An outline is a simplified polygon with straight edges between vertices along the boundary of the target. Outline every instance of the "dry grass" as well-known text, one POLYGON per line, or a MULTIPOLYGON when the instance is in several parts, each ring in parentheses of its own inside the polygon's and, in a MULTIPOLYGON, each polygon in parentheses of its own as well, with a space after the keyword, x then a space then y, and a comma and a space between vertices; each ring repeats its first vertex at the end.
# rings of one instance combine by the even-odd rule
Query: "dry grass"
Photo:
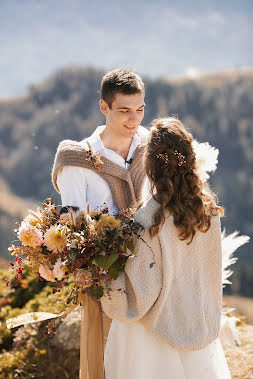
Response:
POLYGON ((231 373, 232 379, 253 379, 253 299, 237 296, 233 296, 223 295, 223 305, 229 307, 235 308, 235 311, 232 312, 235 316, 239 315, 241 319, 246 321, 248 323, 242 325, 238 327, 241 345, 233 347, 225 347, 224 349, 227 360, 231 373))
POLYGON ((229 368, 231 373, 232 379, 253 379, 253 325, 248 325, 246 324, 239 327, 239 333, 241 342, 241 346, 229 347, 225 347, 224 349, 229 368))
POLYGON ((223 298, 223 305, 229 307, 236 308, 234 312, 231 312, 235 315, 241 315, 245 317, 245 322, 249 324, 253 325, 253 298, 249 298, 237 296, 232 296, 224 295, 223 298))

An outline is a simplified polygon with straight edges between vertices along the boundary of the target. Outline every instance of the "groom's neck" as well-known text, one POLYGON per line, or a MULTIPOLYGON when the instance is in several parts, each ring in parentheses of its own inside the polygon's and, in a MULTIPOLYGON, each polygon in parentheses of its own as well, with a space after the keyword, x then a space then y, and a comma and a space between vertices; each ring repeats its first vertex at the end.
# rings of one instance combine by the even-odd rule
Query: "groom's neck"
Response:
POLYGON ((131 144, 132 140, 132 137, 125 137, 115 133, 106 127, 100 135, 101 140, 105 148, 112 150, 121 156, 125 159, 127 158, 131 144))

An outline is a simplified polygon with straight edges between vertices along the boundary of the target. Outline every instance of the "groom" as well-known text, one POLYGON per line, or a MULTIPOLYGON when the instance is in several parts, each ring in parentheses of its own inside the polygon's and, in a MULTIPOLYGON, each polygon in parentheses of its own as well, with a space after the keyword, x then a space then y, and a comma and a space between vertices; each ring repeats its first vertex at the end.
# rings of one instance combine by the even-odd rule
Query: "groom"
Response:
POLYGON ((145 92, 143 83, 140 76, 126 69, 120 68, 107 73, 102 79, 101 86, 100 110, 105 116, 106 124, 98 127, 92 135, 80 142, 67 140, 61 142, 56 153, 52 176, 54 186, 61 195, 63 206, 70 205, 85 209, 88 203, 91 209, 97 209, 104 205, 108 208, 109 214, 131 206, 142 198, 142 189, 145 175, 142 164, 142 149, 141 144, 147 137, 149 131, 140 125, 144 115, 144 100, 145 92), (102 158, 102 164, 98 168, 94 163, 99 153, 102 158), (86 158, 88 150, 93 159, 93 163, 86 158))
MULTIPOLYGON (((118 210, 129 208, 142 198, 143 185, 145 177, 142 161, 143 143, 148 135, 148 131, 140 125, 144 115, 144 98, 145 94, 144 85, 139 75, 126 69, 120 68, 107 73, 103 78, 101 84, 101 91, 100 110, 105 116, 106 124, 98 127, 90 137, 79 142, 68 140, 62 141, 59 145, 55 158, 52 174, 52 180, 55 187, 61 195, 62 206, 70 205, 78 207, 82 210, 86 210, 88 203, 91 210, 107 207, 110 214, 117 213, 118 210), (98 160, 99 154, 102 158, 102 164, 98 165, 94 164, 98 160), (93 159, 89 159, 92 155, 93 159)), ((110 320, 103 314, 105 337, 109 332, 110 320)))

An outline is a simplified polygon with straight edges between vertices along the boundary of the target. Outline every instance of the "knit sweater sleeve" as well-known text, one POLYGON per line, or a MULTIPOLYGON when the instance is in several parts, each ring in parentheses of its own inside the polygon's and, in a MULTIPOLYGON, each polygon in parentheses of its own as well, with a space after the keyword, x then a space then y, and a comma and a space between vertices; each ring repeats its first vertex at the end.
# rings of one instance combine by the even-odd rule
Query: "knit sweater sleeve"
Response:
POLYGON ((111 281, 110 286, 111 290, 108 294, 105 290, 105 293, 101 300, 102 307, 104 311, 110 318, 123 321, 139 320, 149 311, 159 296, 162 286, 162 276, 161 253, 160 242, 158 236, 154 237, 152 241, 146 228, 142 237, 136 244, 134 257, 128 258, 124 271, 120 273, 117 279, 111 281))

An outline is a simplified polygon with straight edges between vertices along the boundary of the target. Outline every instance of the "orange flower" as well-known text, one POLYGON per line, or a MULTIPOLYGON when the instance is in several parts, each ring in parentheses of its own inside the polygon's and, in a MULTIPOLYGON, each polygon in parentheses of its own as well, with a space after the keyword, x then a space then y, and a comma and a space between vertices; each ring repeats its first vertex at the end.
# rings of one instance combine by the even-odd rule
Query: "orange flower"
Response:
POLYGON ((41 350, 39 350, 39 354, 43 355, 47 353, 47 350, 43 349, 41 350))
POLYGON ((25 289, 28 288, 28 280, 26 279, 21 279, 20 282, 21 287, 25 289))

